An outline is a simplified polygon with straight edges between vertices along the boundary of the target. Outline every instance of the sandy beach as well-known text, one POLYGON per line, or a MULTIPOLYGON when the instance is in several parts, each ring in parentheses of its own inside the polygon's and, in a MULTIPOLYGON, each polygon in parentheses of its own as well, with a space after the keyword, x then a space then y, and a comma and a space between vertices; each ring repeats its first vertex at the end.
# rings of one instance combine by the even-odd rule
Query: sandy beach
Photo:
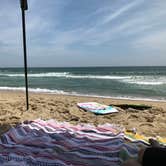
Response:
POLYGON ((29 111, 26 111, 25 102, 25 95, 23 92, 13 91, 0 91, 0 134, 6 132, 9 128, 27 120, 32 120, 40 118, 44 120, 53 119, 60 121, 64 121, 69 122, 73 124, 84 123, 88 123, 96 125, 101 124, 107 123, 111 123, 121 125, 128 129, 136 128, 137 132, 144 135, 149 136, 159 136, 166 137, 166 102, 150 101, 123 100, 118 99, 86 97, 49 94, 39 93, 30 93, 29 96, 30 103, 30 107, 29 111), (102 104, 110 105, 114 105, 120 112, 106 115, 96 115, 92 113, 83 110, 77 107, 77 102, 89 102, 91 101, 98 102, 102 104), (150 108, 146 108, 142 110, 136 109, 131 106, 124 107, 126 104, 131 105, 143 105, 150 106, 150 108))

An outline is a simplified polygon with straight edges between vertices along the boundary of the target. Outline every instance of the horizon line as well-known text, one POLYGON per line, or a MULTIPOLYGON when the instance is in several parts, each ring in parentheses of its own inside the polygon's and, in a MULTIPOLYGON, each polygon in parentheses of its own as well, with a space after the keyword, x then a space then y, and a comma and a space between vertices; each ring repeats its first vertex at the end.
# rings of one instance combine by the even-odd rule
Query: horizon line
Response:
MULTIPOLYGON (((143 65, 142 66, 140 65, 133 66, 127 65, 129 66, 31 66, 27 68, 88 68, 103 67, 166 67, 166 64, 165 66, 161 65, 155 65, 157 66, 153 65, 150 65, 152 66, 148 65, 147 66, 143 65)), ((10 67, 0 67, 0 69, 7 68, 25 68, 22 66, 14 66, 10 67)))

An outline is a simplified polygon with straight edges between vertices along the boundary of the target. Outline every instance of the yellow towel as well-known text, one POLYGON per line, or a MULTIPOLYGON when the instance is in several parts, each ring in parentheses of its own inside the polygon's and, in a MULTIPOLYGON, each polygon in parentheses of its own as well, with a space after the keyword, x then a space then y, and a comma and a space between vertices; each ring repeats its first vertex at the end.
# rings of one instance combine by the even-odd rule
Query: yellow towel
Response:
MULTIPOLYGON (((142 141, 148 144, 149 144, 148 140, 153 137, 147 137, 138 133, 136 133, 125 131, 125 138, 131 141, 142 141)), ((166 138, 163 138, 159 136, 157 136, 153 138, 158 141, 160 143, 166 145, 166 138)))

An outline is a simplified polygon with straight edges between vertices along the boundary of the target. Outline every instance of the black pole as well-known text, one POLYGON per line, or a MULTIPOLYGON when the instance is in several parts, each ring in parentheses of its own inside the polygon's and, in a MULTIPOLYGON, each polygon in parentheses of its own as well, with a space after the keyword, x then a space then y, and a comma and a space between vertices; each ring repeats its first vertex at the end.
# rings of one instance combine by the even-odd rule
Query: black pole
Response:
POLYGON ((24 60, 24 66, 25 78, 26 94, 26 106, 27 110, 29 109, 29 105, 28 92, 28 85, 27 70, 27 58, 26 43, 26 34, 25 19, 25 10, 26 10, 28 9, 27 0, 20 0, 20 2, 22 13, 22 22, 23 38, 23 44, 24 60))

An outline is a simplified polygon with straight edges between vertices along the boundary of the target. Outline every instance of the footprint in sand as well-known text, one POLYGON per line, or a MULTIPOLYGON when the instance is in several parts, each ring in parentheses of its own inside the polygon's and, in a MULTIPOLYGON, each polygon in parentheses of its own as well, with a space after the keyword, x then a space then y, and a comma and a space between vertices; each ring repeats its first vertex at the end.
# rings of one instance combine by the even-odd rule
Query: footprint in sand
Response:
POLYGON ((149 116, 145 117, 145 118, 147 122, 151 122, 152 123, 153 122, 155 117, 153 116, 149 116))
POLYGON ((8 112, 8 110, 1 108, 0 111, 0 116, 3 115, 7 114, 8 112))
POLYGON ((17 120, 22 118, 18 116, 17 116, 12 116, 8 118, 11 120, 17 120))
POLYGON ((73 121, 79 121, 79 117, 73 116, 72 116, 70 120, 73 121))
POLYGON ((49 102, 48 105, 51 106, 57 106, 55 103, 49 102))
POLYGON ((135 114, 133 114, 129 115, 130 116, 126 119, 138 119, 139 117, 139 116, 135 114))
POLYGON ((138 126, 142 127, 145 126, 153 127, 155 126, 151 123, 142 123, 138 126))

